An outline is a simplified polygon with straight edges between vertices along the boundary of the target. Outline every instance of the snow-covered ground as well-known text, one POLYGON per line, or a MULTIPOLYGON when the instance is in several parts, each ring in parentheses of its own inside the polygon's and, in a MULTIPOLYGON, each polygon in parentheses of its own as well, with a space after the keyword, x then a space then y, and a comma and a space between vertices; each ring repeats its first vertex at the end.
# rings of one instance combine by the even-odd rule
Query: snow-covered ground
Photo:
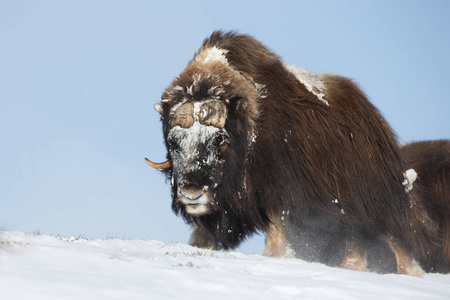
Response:
POLYGON ((426 274, 422 279, 396 274, 383 275, 332 268, 319 264, 309 263, 296 259, 276 259, 236 252, 221 252, 197 249, 183 244, 167 244, 157 241, 108 239, 104 240, 89 240, 3 231, 0 235, 0 300, 17 299, 182 299, 330 299, 450 299, 450 275, 434 274, 426 274))

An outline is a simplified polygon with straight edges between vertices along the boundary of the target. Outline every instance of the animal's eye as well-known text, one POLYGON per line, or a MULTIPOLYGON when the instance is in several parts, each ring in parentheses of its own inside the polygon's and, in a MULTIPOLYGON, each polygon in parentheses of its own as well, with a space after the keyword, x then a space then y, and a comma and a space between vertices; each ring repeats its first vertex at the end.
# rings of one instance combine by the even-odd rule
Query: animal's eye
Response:
POLYGON ((169 140, 167 141, 169 148, 170 151, 175 151, 179 149, 179 146, 177 142, 173 140, 169 140))
POLYGON ((228 148, 230 142, 228 138, 229 137, 222 137, 221 142, 219 144, 219 149, 222 155, 224 155, 226 152, 228 148))

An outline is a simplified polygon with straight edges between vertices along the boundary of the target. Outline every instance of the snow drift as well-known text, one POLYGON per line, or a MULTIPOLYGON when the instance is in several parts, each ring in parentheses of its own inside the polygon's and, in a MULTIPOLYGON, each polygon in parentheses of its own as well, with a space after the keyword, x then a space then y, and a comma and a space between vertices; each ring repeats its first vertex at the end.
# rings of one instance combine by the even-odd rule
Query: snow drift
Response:
POLYGON ((19 299, 197 299, 363 299, 450 299, 450 275, 436 274, 427 274, 422 278, 417 278, 394 274, 384 275, 333 268, 320 264, 306 262, 296 259, 277 259, 264 257, 260 255, 248 255, 237 252, 221 252, 196 248, 183 244, 167 244, 157 241, 108 239, 104 240, 91 240, 5 231, 0 233, 0 296, 1 300, 19 299))

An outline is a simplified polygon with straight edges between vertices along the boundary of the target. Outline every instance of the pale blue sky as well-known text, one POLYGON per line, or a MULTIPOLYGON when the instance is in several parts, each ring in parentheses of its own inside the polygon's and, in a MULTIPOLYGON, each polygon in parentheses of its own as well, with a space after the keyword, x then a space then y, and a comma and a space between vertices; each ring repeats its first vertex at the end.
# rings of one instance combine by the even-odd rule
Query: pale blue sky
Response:
MULTIPOLYGON (((286 64, 295 64, 314 72, 330 72, 353 78, 388 120, 402 142, 430 139, 450 138, 449 114, 450 110, 450 1, 171 1, 1 1, 0 8, 0 228, 8 230, 40 231, 44 233, 71 236, 83 235, 89 238, 104 238, 111 236, 161 240, 165 242, 187 242, 189 228, 170 211, 169 187, 163 176, 145 164, 143 156, 162 161, 165 156, 159 117, 152 107, 160 98, 162 90, 181 72, 205 38, 215 29, 235 29, 255 36, 282 57, 286 64)), ((243 251, 261 253, 264 245, 261 236, 242 247, 243 251)))

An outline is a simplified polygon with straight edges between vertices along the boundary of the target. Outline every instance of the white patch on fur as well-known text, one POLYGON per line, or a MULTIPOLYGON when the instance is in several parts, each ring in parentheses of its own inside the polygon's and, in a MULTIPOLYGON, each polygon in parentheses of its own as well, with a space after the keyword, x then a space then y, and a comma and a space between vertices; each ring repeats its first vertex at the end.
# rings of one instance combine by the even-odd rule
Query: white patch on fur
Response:
POLYGON ((194 94, 194 90, 193 92, 194 86, 195 85, 190 85, 192 86, 187 87, 186 92, 187 94, 193 96, 194 94))
POLYGON ((199 122, 199 116, 201 116, 203 118, 207 117, 208 113, 208 110, 204 109, 201 112, 200 110, 203 105, 210 102, 217 101, 219 100, 209 99, 208 100, 200 101, 192 103, 194 104, 194 122, 199 122))
POLYGON ((225 64, 228 64, 226 57, 228 50, 220 49, 215 46, 213 47, 204 49, 196 56, 195 60, 201 62, 205 64, 212 62, 216 62, 219 61, 225 64))
POLYGON ((204 108, 203 108, 200 113, 199 116, 203 118, 206 118, 208 113, 208 110, 204 108))
POLYGON ((249 139, 249 147, 250 147, 255 143, 257 138, 257 134, 256 134, 255 130, 252 130, 252 132, 249 139))
MULTIPOLYGON (((179 146, 183 149, 182 153, 179 155, 188 156, 190 157, 181 157, 178 161, 189 163, 193 161, 193 157, 199 156, 197 149, 198 144, 204 144, 208 140, 212 139, 220 129, 213 126, 206 126, 196 122, 189 128, 183 128, 179 126, 176 126, 171 129, 168 136, 168 139, 173 139, 179 142, 179 146)), ((178 167, 182 168, 187 171, 192 171, 200 169, 202 167, 199 165, 187 165, 178 167)), ((204 158, 202 162, 206 164, 210 164, 217 157, 213 156, 214 152, 210 151, 211 155, 204 158)))
POLYGON ((403 173, 404 175, 405 180, 401 183, 405 186, 405 192, 407 193, 413 189, 413 184, 414 182, 417 178, 417 174, 414 169, 408 169, 407 171, 403 173))
POLYGON ((194 122, 198 122, 199 121, 198 118, 198 114, 199 116, 201 105, 205 102, 203 101, 199 102, 195 102, 193 103, 194 105, 194 122))
POLYGON ((306 87, 308 91, 314 94, 317 98, 328 106, 329 106, 329 102, 323 98, 326 97, 326 89, 324 84, 322 80, 322 74, 308 72, 306 70, 294 65, 284 66, 288 71, 295 75, 298 80, 306 87))
POLYGON ((256 142, 257 138, 258 137, 257 132, 255 128, 251 128, 251 132, 248 136, 247 147, 247 160, 248 158, 248 154, 252 151, 253 147, 253 146, 256 142))

